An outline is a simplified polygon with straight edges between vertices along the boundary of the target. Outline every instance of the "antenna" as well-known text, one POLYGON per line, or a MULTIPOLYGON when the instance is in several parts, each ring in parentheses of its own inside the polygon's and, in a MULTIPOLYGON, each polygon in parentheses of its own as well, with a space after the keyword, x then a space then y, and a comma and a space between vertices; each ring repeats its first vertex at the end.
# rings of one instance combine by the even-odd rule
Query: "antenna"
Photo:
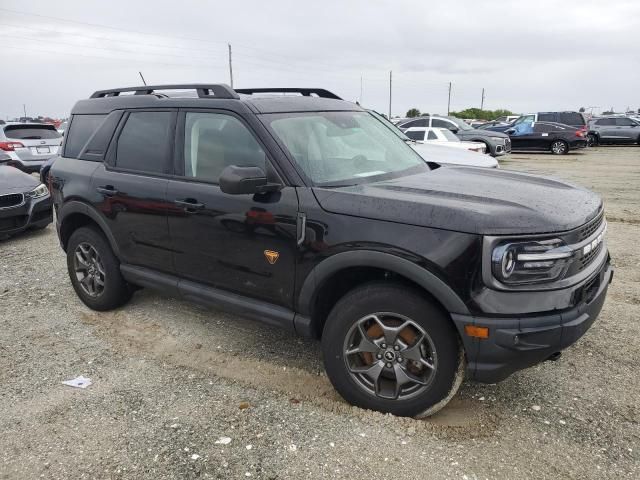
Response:
POLYGON ((143 78, 143 73, 142 75, 141 71, 139 71, 139 74, 141 78, 144 85, 146 86, 147 84, 144 77, 143 78))

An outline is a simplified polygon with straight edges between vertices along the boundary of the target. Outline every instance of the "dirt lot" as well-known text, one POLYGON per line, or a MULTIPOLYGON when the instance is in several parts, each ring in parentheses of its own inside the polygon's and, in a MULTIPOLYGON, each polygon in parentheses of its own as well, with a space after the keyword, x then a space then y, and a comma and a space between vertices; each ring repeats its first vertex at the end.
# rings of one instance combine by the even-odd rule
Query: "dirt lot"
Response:
POLYGON ((318 478, 462 478, 640 478, 640 245, 640 147, 602 147, 560 158, 548 155, 513 155, 501 164, 506 168, 556 175, 592 188, 604 196, 610 224, 608 241, 617 269, 604 310, 590 332, 556 362, 549 362, 516 374, 498 385, 464 384, 457 398, 443 411, 429 420, 402 419, 352 408, 337 396, 323 372, 318 345, 266 326, 146 291, 139 292, 125 309, 105 314, 92 312, 78 301, 67 279, 64 256, 57 243, 53 227, 0 242, 0 478, 254 478, 277 479, 318 478), (86 391, 63 386, 60 382, 79 375, 90 377, 94 383, 86 391), (222 436, 232 439, 229 444, 217 443, 222 436))

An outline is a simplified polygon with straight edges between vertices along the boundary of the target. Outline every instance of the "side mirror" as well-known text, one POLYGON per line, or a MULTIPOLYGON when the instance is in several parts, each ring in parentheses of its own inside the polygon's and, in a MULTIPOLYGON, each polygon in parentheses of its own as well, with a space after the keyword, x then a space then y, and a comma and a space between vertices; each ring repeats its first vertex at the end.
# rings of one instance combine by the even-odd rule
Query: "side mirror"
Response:
POLYGON ((233 195, 244 194, 251 194, 272 192, 280 189, 280 185, 268 182, 265 172, 260 167, 242 167, 231 165, 223 170, 218 181, 222 192, 233 195))
POLYGON ((459 130, 457 127, 450 127, 449 129, 452 133, 457 134, 459 130))
POLYGON ((512 128, 511 129, 507 129, 505 132, 506 134, 511 135, 515 134, 516 132, 516 130, 512 128))

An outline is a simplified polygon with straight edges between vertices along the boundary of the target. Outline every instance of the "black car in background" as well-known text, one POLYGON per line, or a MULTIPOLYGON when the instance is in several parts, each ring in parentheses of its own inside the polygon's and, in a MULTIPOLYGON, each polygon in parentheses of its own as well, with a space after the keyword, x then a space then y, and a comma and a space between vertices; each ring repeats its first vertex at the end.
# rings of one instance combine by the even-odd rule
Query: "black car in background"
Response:
POLYGON ((587 147, 586 131, 558 123, 546 122, 534 122, 532 123, 522 123, 514 125, 505 132, 510 135, 513 150, 532 150, 549 151, 554 154, 566 154, 571 150, 587 147))
POLYGON ((499 132, 504 132, 520 124, 529 124, 535 122, 546 122, 557 123, 570 126, 582 130, 587 131, 587 120, 584 114, 576 111, 563 111, 559 112, 546 112, 530 113, 524 114, 517 118, 514 122, 507 124, 498 124, 491 126, 484 126, 482 129, 499 132))
POLYGON ((41 229, 52 223, 52 204, 48 189, 34 177, 11 166, 12 160, 8 155, 0 153, 0 240, 28 229, 41 229))

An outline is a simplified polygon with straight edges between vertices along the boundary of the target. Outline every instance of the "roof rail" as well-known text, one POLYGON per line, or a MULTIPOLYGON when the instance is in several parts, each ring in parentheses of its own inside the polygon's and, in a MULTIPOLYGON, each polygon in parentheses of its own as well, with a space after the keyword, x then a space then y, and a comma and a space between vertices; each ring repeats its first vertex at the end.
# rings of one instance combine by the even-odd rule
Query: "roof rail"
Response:
POLYGON ((199 98, 239 99, 238 95, 232 88, 225 84, 174 84, 170 85, 158 85, 120 88, 96 91, 92 94, 90 98, 96 98, 115 97, 124 92, 135 92, 134 95, 147 95, 154 94, 154 90, 196 90, 199 98))
POLYGON ((298 93, 304 96, 311 96, 312 93, 318 96, 318 97, 342 100, 342 98, 331 92, 325 89, 319 88, 292 88, 287 87, 283 88, 253 88, 235 89, 235 92, 249 95, 257 93, 298 93))

